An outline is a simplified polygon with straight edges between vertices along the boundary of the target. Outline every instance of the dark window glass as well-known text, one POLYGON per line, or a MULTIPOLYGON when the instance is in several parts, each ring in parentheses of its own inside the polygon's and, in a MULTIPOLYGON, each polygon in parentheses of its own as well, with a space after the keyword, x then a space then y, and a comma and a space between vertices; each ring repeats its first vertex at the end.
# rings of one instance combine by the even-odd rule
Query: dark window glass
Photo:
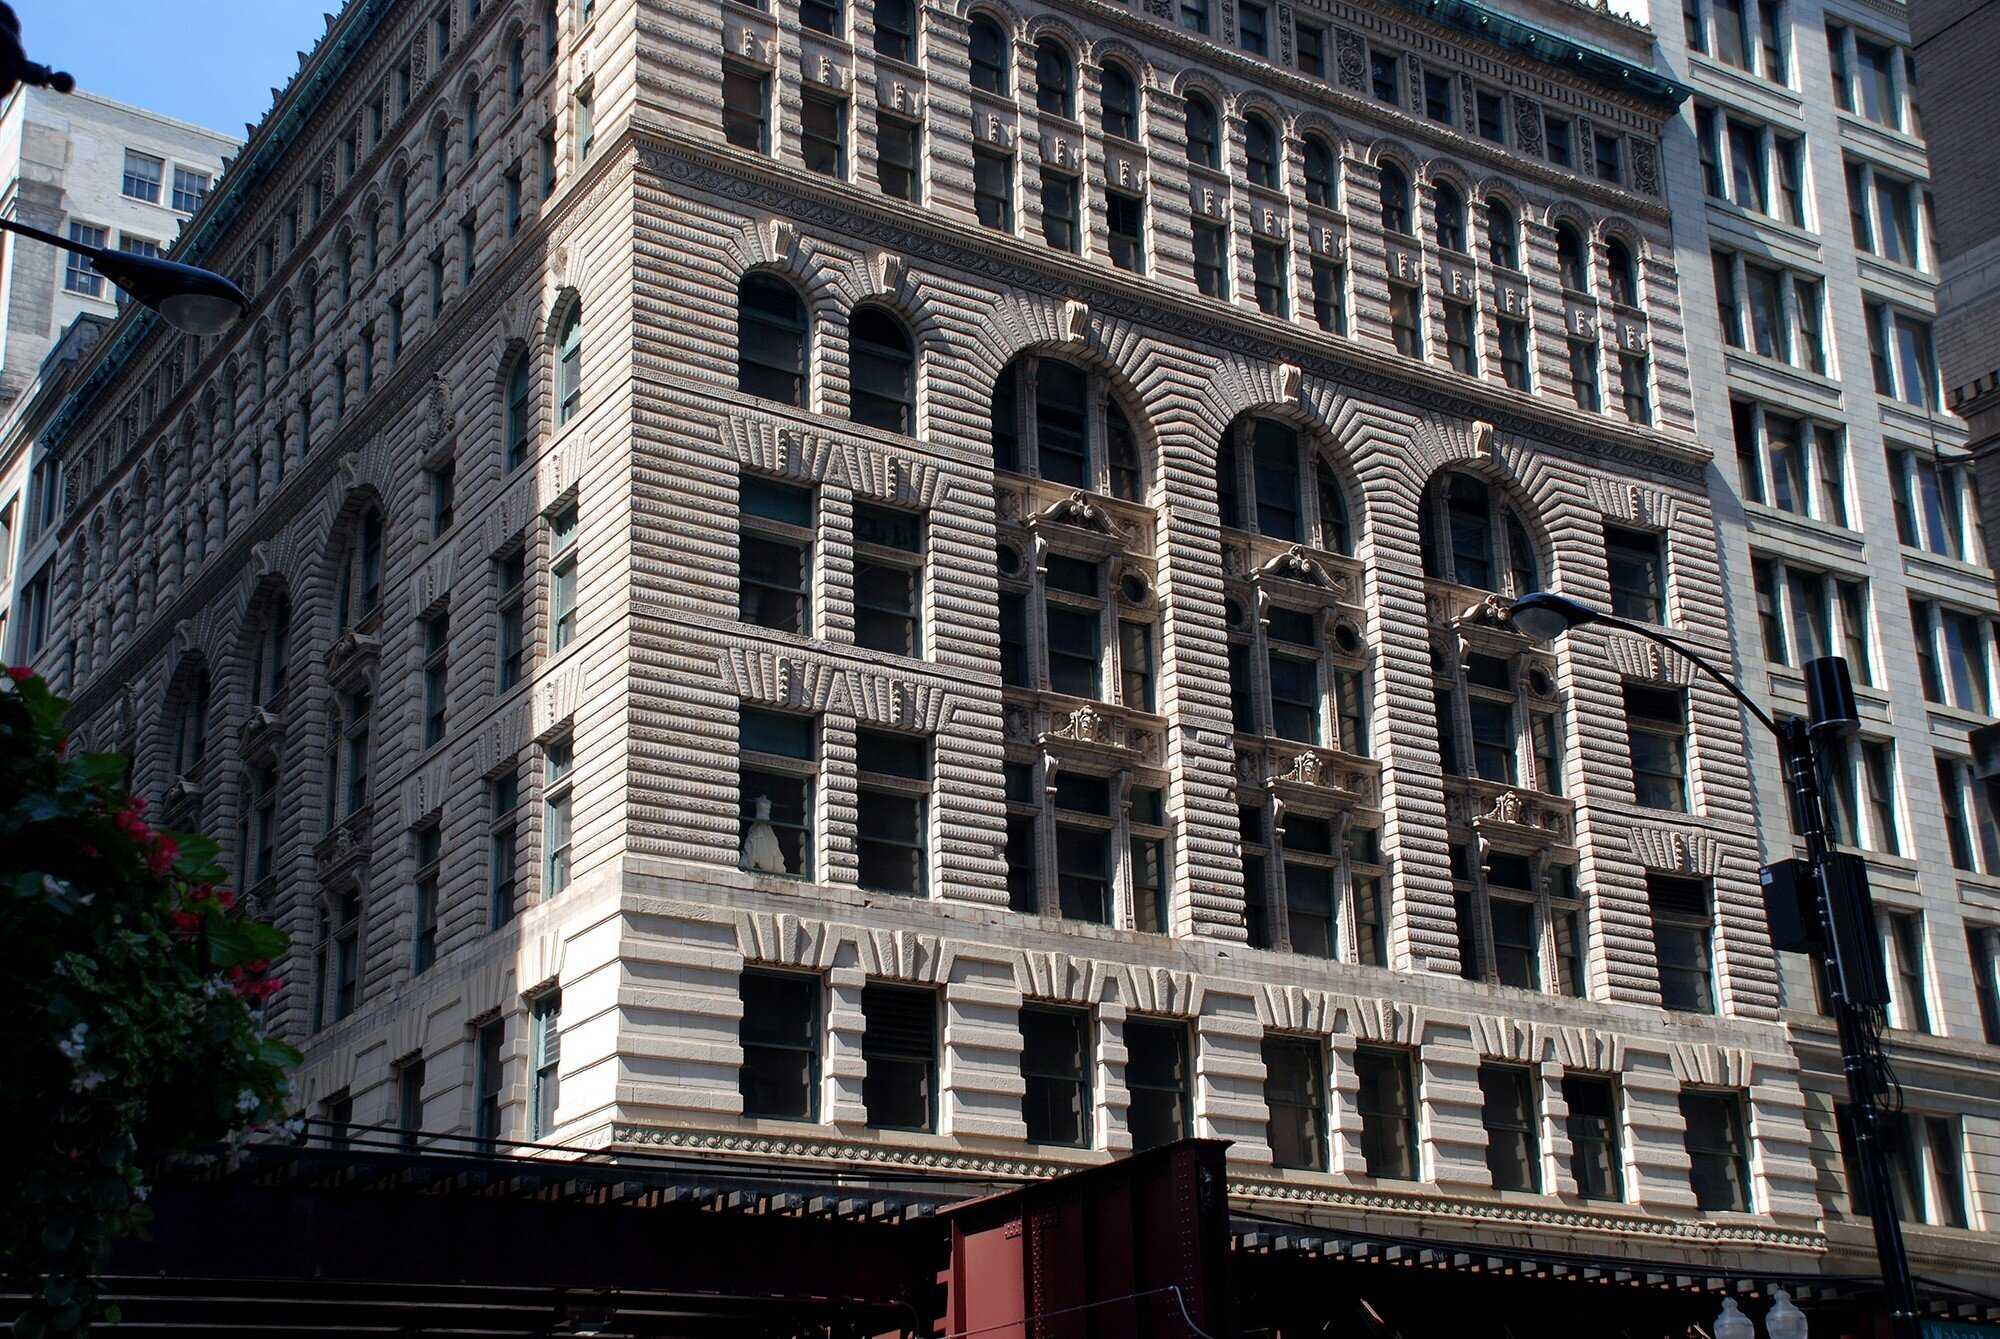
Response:
POLYGON ((1356 1105, 1362 1124, 1362 1150, 1368 1176, 1391 1179, 1416 1179, 1418 1171, 1415 1091, 1408 1052, 1358 1046, 1353 1060, 1358 1086, 1356 1105))
POLYGON ((1607 1077, 1570 1074, 1562 1080, 1562 1095, 1567 1108, 1566 1129, 1571 1145, 1571 1170, 1579 1197, 1588 1200, 1618 1201, 1624 1199, 1621 1127, 1615 1081, 1607 1077))
POLYGON ((1127 1052, 1126 1083, 1130 1099, 1126 1118, 1136 1152, 1185 1138, 1192 1131, 1187 1027, 1182 1024, 1150 1020, 1127 1019, 1123 1032, 1127 1052))
POLYGON ((811 1121, 817 1119, 818 1106, 821 981, 813 975, 745 971, 740 982, 743 1012, 738 1035, 743 1053, 739 1084, 746 1116, 811 1121))
POLYGON ((1089 1017, 1085 1011, 1026 1004, 1019 1013, 1022 1037, 1021 1072, 1025 1087, 1022 1109, 1028 1140, 1032 1142, 1087 1147, 1092 1141, 1092 1085, 1090 1075, 1089 1017))
POLYGON ((1326 1102, 1322 1044, 1310 1039, 1266 1036, 1261 1047, 1266 1072, 1264 1094, 1269 1113, 1268 1137, 1276 1166, 1319 1171, 1327 1169, 1326 1102))
POLYGON ((936 1025, 938 1001, 935 991, 870 983, 863 988, 862 1003, 864 1026, 862 1049, 864 1066, 863 1099, 869 1126, 880 1128, 928 1130, 935 1126, 937 1065, 936 1025))
POLYGON ((1749 1212, 1751 1207, 1748 1149, 1741 1098, 1738 1094, 1682 1090, 1679 1107, 1686 1124, 1684 1144, 1691 1163, 1690 1180, 1699 1208, 1705 1211, 1749 1212))
POLYGON ((1496 1189, 1540 1192, 1541 1180, 1538 1125, 1531 1070, 1515 1066, 1482 1063, 1478 1074, 1483 1098, 1482 1118, 1487 1136, 1487 1163, 1496 1189))

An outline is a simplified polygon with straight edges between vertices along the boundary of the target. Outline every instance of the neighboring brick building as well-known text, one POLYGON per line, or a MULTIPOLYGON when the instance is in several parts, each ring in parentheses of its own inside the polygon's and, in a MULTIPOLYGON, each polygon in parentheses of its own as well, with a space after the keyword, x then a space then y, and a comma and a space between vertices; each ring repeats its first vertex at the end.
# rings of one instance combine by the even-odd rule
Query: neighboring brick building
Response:
POLYGON ((615 1150, 672 1149, 975 1176, 1058 1171, 1189 1131, 1231 1139, 1232 1192, 1264 1208, 1393 1222, 1462 1241, 1517 1239, 1734 1272, 1821 1269, 1826 1128, 1802 1083, 1758 891, 1754 782, 1733 701, 1643 640, 1591 629, 1538 649, 1493 624, 1494 599, 1544 584, 1665 626, 1724 659, 1735 570, 1718 561, 1705 426, 1722 374, 1694 392, 1681 286, 1712 302, 1706 265, 1667 203, 1697 169, 1646 29, 1588 8, 1548 3, 1533 22, 1473 5, 1297 8, 1191 0, 1160 16, 1079 0, 1024 14, 994 3, 403 4, 352 0, 192 226, 185 254, 239 278, 253 307, 237 331, 197 344, 127 317, 45 436, 66 471, 47 670, 93 745, 135 752, 138 784, 179 821, 223 834, 254 904, 295 936, 275 1021, 307 1050, 299 1098, 325 1119, 615 1150))

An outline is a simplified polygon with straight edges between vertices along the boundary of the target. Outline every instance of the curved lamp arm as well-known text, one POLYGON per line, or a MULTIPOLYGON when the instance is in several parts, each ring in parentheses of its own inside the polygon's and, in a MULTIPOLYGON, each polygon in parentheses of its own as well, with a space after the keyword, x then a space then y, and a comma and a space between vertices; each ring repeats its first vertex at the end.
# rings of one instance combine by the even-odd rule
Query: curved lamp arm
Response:
POLYGON ((242 315, 248 301, 235 283, 220 274, 155 256, 148 256, 80 243, 11 219, 0 218, 0 228, 88 258, 92 268, 140 303, 156 311, 173 326, 191 335, 218 334, 242 315))

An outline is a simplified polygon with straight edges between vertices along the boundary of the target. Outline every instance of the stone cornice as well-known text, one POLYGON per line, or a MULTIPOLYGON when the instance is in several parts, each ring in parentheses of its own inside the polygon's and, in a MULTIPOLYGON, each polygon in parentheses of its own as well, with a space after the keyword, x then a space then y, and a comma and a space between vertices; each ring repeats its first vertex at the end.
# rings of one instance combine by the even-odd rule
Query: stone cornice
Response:
POLYGON ((1397 401, 1414 413, 1438 412, 1495 427, 1617 466, 1635 466, 1700 487, 1711 453, 1699 445, 1470 379, 1347 339, 1288 325, 1283 336, 1269 319, 1196 303, 1143 280, 1136 280, 997 233, 980 233, 974 245, 968 228, 921 210, 897 209, 885 198, 783 169, 777 162, 692 140, 649 124, 636 129, 641 168, 671 183, 820 225, 840 237, 868 237, 883 247, 1009 285, 1084 300, 1093 314, 1110 314, 1190 341, 1276 364, 1293 363, 1312 374, 1362 394, 1397 401))

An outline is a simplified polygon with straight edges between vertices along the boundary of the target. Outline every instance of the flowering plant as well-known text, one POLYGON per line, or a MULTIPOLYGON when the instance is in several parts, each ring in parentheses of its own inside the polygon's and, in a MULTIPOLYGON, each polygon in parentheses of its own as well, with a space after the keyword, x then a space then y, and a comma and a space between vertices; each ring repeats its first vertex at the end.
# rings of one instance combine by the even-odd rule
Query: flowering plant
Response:
POLYGON ((122 756, 82 754, 70 747, 62 725, 68 705, 27 669, 15 668, 0 676, 0 933, 4 933, 11 1007, 0 1032, 0 1128, 9 1131, 7 1156, 0 1158, 0 1267, 29 1298, 15 1333, 74 1332, 115 1315, 100 1306, 91 1276, 108 1244, 147 1225, 145 1170, 155 1162, 283 1116, 287 1072, 298 1052, 265 1034, 262 1010, 280 986, 268 967, 288 942, 278 930, 245 917, 214 860, 218 847, 205 838, 156 832, 146 821, 144 800, 126 792, 122 756))

